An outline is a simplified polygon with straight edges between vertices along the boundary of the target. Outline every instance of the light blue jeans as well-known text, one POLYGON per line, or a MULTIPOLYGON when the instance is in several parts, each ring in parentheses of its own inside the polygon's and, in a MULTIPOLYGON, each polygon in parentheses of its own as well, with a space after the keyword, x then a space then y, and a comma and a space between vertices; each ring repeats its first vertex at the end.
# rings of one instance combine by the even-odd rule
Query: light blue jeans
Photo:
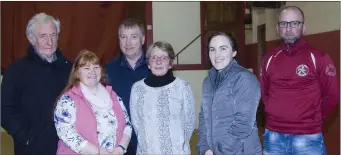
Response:
POLYGON ((283 134, 272 131, 271 131, 267 129, 266 130, 264 134, 264 155, 327 155, 323 139, 323 137, 322 133, 312 134, 294 135, 296 134, 283 134))

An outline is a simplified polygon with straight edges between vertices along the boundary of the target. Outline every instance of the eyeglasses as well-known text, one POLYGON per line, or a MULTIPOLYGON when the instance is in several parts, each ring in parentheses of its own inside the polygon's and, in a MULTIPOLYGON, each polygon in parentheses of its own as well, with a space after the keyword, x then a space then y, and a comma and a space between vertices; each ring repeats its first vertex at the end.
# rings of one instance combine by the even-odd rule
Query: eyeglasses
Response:
POLYGON ((155 62, 159 59, 164 62, 168 61, 171 59, 167 56, 163 56, 159 57, 154 55, 155 56, 151 56, 149 59, 154 62, 155 62))
POLYGON ((291 28, 295 28, 299 27, 299 25, 304 23, 305 22, 297 21, 290 21, 292 22, 280 21, 282 22, 278 22, 278 26, 281 28, 287 28, 287 27, 289 24, 291 28))

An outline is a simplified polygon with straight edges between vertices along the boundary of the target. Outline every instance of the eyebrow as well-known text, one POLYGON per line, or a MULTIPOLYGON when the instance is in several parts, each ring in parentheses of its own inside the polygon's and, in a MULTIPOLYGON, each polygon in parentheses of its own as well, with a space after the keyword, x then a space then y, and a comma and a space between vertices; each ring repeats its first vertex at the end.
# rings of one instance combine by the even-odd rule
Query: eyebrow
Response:
MULTIPOLYGON (((44 33, 39 34, 42 35, 50 35, 50 34, 44 33)), ((51 34, 58 34, 54 32, 52 33, 51 34)))
POLYGON ((155 56, 160 57, 165 56, 169 56, 167 55, 151 55, 151 57, 155 56))
MULTIPOLYGON (((138 36, 138 34, 130 34, 133 36, 138 36)), ((127 36, 129 35, 120 34, 120 36, 127 36)))
POLYGON ((304 22, 300 20, 296 20, 288 21, 282 20, 277 22, 288 22, 286 23, 295 22, 304 22))
MULTIPOLYGON (((229 48, 227 45, 222 45, 218 47, 220 48, 224 47, 229 48)), ((216 48, 214 47, 208 47, 211 48, 216 48)))

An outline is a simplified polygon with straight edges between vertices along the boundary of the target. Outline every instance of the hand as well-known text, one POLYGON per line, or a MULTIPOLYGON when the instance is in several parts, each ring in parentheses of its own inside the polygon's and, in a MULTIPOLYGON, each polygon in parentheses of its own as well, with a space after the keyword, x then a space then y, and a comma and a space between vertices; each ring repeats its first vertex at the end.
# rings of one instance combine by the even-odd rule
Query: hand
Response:
POLYGON ((99 155, 110 155, 113 154, 109 152, 105 149, 103 148, 100 148, 99 153, 99 155))
POLYGON ((205 154, 206 155, 213 155, 213 153, 210 149, 206 151, 205 154))
POLYGON ((124 155, 124 151, 121 147, 118 147, 114 148, 114 149, 112 153, 114 155, 124 155))

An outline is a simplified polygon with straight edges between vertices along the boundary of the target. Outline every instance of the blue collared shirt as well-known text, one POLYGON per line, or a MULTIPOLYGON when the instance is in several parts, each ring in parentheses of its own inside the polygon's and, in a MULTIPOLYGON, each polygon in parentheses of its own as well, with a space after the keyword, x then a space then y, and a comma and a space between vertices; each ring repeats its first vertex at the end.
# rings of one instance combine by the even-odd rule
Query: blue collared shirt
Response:
POLYGON ((134 70, 140 66, 143 65, 147 64, 146 57, 145 59, 145 54, 142 54, 140 58, 138 59, 134 68, 132 68, 128 62, 126 57, 122 54, 120 57, 121 57, 121 58, 120 62, 121 66, 129 68, 133 70, 134 70))

